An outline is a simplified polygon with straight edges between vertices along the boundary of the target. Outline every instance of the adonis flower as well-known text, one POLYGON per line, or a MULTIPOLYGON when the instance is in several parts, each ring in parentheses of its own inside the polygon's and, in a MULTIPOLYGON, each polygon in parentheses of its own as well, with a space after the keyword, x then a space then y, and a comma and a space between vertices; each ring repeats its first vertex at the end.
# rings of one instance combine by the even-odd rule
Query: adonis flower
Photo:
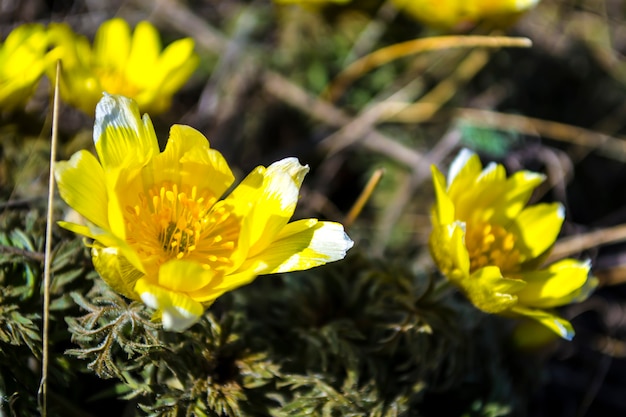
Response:
POLYGON ((140 118, 138 106, 126 97, 105 95, 97 105, 94 132, 94 141, 99 160, 86 150, 75 153, 69 161, 59 163, 56 176, 62 198, 88 221, 88 226, 63 222, 60 226, 93 239, 92 257, 96 270, 113 289, 129 298, 142 301, 159 314, 166 330, 182 331, 197 321, 207 306, 224 293, 251 282, 259 275, 307 269, 343 258, 353 243, 338 223, 307 219, 289 222, 295 208, 301 184, 308 170, 294 158, 286 158, 267 167, 257 166, 226 198, 221 198, 234 181, 233 175, 222 155, 210 147, 207 138, 189 126, 173 125, 164 151, 160 152, 153 127, 147 114, 140 118))
POLYGON ((391 0, 396 7, 416 19, 428 25, 446 28, 451 28, 462 23, 477 23, 483 20, 496 21, 502 19, 508 22, 510 18, 529 10, 537 4, 540 0, 391 0))
POLYGON ((0 46, 0 106, 4 109, 11 109, 24 104, 32 93, 47 65, 46 51, 48 44, 44 27, 38 24, 28 24, 17 27, 10 33, 4 43, 0 46))
POLYGON ((143 112, 161 113, 170 107, 172 97, 189 78, 197 66, 198 58, 194 51, 194 41, 190 38, 179 39, 162 49, 159 33, 151 23, 144 21, 139 23, 132 34, 129 26, 123 19, 115 18, 103 23, 97 31, 92 49, 86 37, 76 34, 65 24, 50 24, 49 33, 52 48, 51 55, 62 61, 62 74, 60 86, 62 99, 86 113, 92 115, 103 92, 123 95, 134 99, 143 112))
POLYGON ((595 279, 589 277, 590 266, 588 262, 565 258, 544 268, 540 267, 559 234, 564 217, 564 208, 558 203, 544 203, 525 207, 533 191, 544 179, 543 175, 527 171, 520 171, 507 178, 504 167, 493 163, 483 169, 478 156, 464 149, 451 165, 447 181, 441 172, 432 167, 436 201, 432 213, 433 229, 429 244, 433 259, 447 279, 460 288, 474 305, 485 312, 510 316, 524 316, 535 320, 567 339, 574 336, 572 325, 549 309, 585 299, 595 284, 595 279))

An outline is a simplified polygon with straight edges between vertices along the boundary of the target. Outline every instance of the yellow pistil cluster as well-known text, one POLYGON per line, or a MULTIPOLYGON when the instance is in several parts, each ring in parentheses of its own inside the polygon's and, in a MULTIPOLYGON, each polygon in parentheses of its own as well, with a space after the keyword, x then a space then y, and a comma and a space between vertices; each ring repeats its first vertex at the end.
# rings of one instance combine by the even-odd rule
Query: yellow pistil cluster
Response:
POLYGON ((130 233, 128 242, 147 258, 153 258, 157 266, 169 260, 186 258, 199 259, 212 269, 233 265, 230 257, 235 249, 240 228, 240 222, 225 203, 215 204, 217 199, 209 193, 199 193, 196 186, 187 187, 183 185, 181 190, 177 184, 167 182, 161 185, 154 185, 147 194, 139 193, 137 205, 126 207, 126 228, 130 233))
POLYGON ((470 271, 472 272, 489 265, 498 266, 501 271, 511 272, 515 272, 519 270, 520 258, 520 251, 515 247, 516 241, 516 236, 499 225, 487 223, 478 223, 468 222, 466 225, 466 244, 470 259, 470 271))

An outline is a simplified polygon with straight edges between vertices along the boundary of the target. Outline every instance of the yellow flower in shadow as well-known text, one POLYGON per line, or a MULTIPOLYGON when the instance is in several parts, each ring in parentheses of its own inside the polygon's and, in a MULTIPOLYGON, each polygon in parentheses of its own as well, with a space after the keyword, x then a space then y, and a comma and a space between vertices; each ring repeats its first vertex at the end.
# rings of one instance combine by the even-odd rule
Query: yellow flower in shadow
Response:
POLYGON ((49 61, 45 54, 48 44, 45 28, 38 24, 25 24, 17 27, 10 33, 4 43, 0 45, 0 108, 9 110, 21 105, 24 105, 33 92, 49 61))
POLYGON ((390 0, 397 8, 413 18, 430 26, 444 28, 452 28, 458 25, 466 23, 475 24, 485 20, 495 23, 502 23, 497 26, 506 26, 516 17, 532 8, 539 3, 539 0, 390 0))
POLYGON ((544 179, 543 175, 527 171, 520 171, 507 178, 504 167, 493 163, 483 169, 478 156, 464 149, 451 165, 447 180, 437 168, 432 167, 436 201, 432 211, 433 230, 429 242, 430 252, 439 268, 449 281, 461 289, 475 306, 485 312, 510 316, 524 316, 535 320, 568 340, 575 335, 571 324, 551 311, 551 308, 582 300, 587 297, 596 284, 596 280, 589 277, 590 262, 567 259, 556 262, 544 268, 540 267, 559 234, 564 217, 564 208, 558 203, 544 203, 525 207, 533 191, 544 179))
POLYGON ((92 257, 96 270, 113 289, 129 298, 142 301, 148 306, 157 310, 166 330, 182 331, 195 323, 211 303, 224 293, 251 282, 259 275, 307 269, 343 258, 353 243, 338 223, 307 219, 289 222, 296 205, 301 184, 309 168, 294 158, 286 158, 267 167, 258 166, 228 195, 222 198, 233 182, 234 176, 222 155, 210 147, 207 138, 189 126, 173 125, 164 152, 160 151, 150 118, 146 115, 141 118, 136 104, 126 97, 105 95, 97 106, 94 139, 99 161, 88 151, 79 151, 68 161, 60 162, 55 174, 62 198, 88 221, 88 225, 60 222, 61 226, 94 240, 92 257))
MULTIPOLYGON (((123 19, 115 18, 103 23, 97 31, 92 48, 86 37, 76 34, 65 24, 50 24, 49 35, 52 48, 51 55, 62 62, 62 74, 60 86, 62 99, 92 116, 103 92, 122 95, 135 99, 141 110, 155 114, 165 111, 170 107, 173 94, 177 92, 189 78, 198 65, 198 57, 194 50, 194 41, 190 37, 175 41, 162 50, 159 34, 153 25, 145 21, 139 23, 132 34, 129 26, 123 19)), ((55 68, 50 67, 49 71, 51 79, 55 68)))

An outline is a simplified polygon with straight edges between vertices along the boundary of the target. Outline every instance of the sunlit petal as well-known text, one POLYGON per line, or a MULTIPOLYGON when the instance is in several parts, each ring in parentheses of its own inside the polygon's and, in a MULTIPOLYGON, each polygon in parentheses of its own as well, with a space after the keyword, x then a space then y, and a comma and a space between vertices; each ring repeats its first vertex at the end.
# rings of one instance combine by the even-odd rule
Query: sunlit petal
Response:
POLYGON ((107 207, 108 203, 107 189, 103 169, 94 156, 87 151, 81 150, 74 154, 68 162, 61 161, 56 164, 55 176, 61 197, 80 214, 95 225, 104 229, 109 227, 107 207))
POLYGON ((520 306, 516 306, 510 310, 514 313, 519 314, 537 321, 554 332, 561 337, 567 340, 572 340, 575 333, 573 328, 570 322, 555 314, 545 310, 528 308, 520 306))
POLYGON ((264 273, 277 273, 307 269, 344 258, 348 249, 353 246, 353 241, 345 234, 342 224, 331 222, 321 222, 316 219, 306 219, 290 223, 284 227, 273 242, 266 249, 248 260, 254 263, 258 261, 265 265, 264 273))
POLYGON ((159 152, 158 144, 151 121, 147 115, 142 119, 139 114, 139 110, 136 103, 126 97, 104 94, 96 108, 96 118, 94 126, 93 138, 99 158, 104 169, 116 167, 130 163, 140 164, 159 152))
POLYGON ((163 328, 171 331, 182 332, 198 321, 204 311, 204 306, 185 294, 180 292, 171 291, 150 283, 145 279, 139 279, 135 285, 135 291, 147 306, 160 312, 163 328))
POLYGON ((558 235, 565 217, 564 208, 560 203, 553 203, 549 204, 538 204, 524 209, 515 219, 511 226, 511 230, 519 236, 521 245, 520 248, 527 259, 531 259, 537 257, 542 254, 552 246, 558 235))
POLYGON ((589 262, 585 262, 572 259, 565 259, 550 265, 545 269, 522 272, 522 279, 527 282, 526 287, 517 294, 521 303, 532 307, 545 308, 549 308, 564 305, 573 301, 577 298, 579 291, 585 284, 589 278, 589 273, 590 267, 589 262))

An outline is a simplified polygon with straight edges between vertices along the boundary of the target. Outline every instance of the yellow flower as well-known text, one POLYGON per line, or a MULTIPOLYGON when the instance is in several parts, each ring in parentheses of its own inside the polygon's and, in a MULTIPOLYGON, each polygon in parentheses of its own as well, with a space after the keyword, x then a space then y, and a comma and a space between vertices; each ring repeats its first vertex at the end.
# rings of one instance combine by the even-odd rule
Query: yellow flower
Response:
POLYGON ((267 167, 258 166, 225 198, 221 198, 233 183, 234 177, 223 156, 211 147, 203 135, 189 126, 173 125, 165 151, 161 152, 149 116, 140 117, 137 105, 126 97, 105 95, 97 106, 94 130, 94 142, 100 162, 90 153, 84 150, 75 153, 69 161, 60 162, 55 174, 62 199, 89 221, 87 226, 60 221, 60 226, 93 239, 92 256, 95 267, 105 281, 115 290, 131 299, 140 300, 157 311, 166 330, 182 331, 197 321, 207 306, 224 293, 251 282, 259 275, 307 269, 343 258, 353 243, 345 233, 341 224, 310 219, 289 222, 295 208, 301 184, 308 170, 294 158, 286 158, 267 167))
POLYGON ((46 51, 48 43, 44 27, 38 24, 27 24, 18 27, 11 32, 5 41, 0 47, 0 106, 4 109, 11 109, 24 104, 33 92, 47 64, 46 51))
MULTIPOLYGON (((189 78, 197 66, 198 58, 194 51, 194 41, 190 37, 175 41, 162 50, 159 34, 153 25, 145 21, 138 23, 132 35, 129 25, 122 19, 116 18, 103 23, 97 31, 92 49, 86 37, 75 34, 66 24, 51 24, 49 28, 50 41, 53 47, 51 55, 62 61, 61 96, 65 101, 86 113, 92 115, 103 92, 124 95, 135 100, 142 111, 156 113, 164 112, 170 107, 172 97, 189 78)), ((50 67, 49 72, 53 73, 54 69, 50 67)))
POLYGON ((275 4, 280 4, 284 5, 289 4, 296 4, 308 6, 311 5, 318 6, 316 5, 339 4, 343 4, 351 2, 351 0, 273 0, 275 4))
POLYGON ((544 268, 539 268, 559 234, 564 217, 564 208, 558 203, 544 203, 525 207, 532 192, 544 179, 543 175, 527 171, 520 171, 507 178, 504 167, 493 163, 483 169, 478 156, 464 149, 451 165, 447 181, 440 171, 432 167, 436 201, 432 211, 433 230, 428 243, 434 260, 447 279, 460 288, 476 307, 488 313, 527 317, 537 321, 568 340, 575 335, 571 324, 548 309, 585 299, 596 284, 595 278, 589 278, 590 263, 571 259, 563 259, 544 268))
POLYGON ((537 4, 540 0, 391 0, 395 6, 417 20, 431 26, 446 28, 451 28, 462 23, 477 23, 483 20, 496 21, 500 19, 506 20, 530 9, 537 4))

